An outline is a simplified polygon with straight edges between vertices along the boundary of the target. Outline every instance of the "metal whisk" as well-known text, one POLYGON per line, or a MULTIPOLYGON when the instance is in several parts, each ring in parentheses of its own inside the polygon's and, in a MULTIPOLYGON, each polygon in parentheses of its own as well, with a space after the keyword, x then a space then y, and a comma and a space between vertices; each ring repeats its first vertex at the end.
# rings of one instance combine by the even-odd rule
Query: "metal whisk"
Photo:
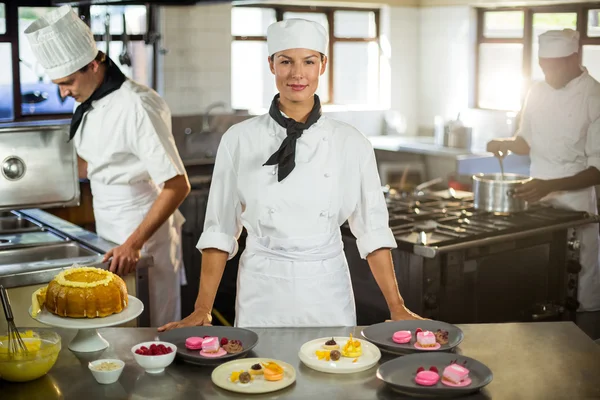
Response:
POLYGON ((27 354, 28 350, 22 338, 15 325, 11 306, 8 295, 4 287, 0 284, 0 298, 6 318, 8 327, 8 352, 10 357, 18 353, 23 353, 27 354))

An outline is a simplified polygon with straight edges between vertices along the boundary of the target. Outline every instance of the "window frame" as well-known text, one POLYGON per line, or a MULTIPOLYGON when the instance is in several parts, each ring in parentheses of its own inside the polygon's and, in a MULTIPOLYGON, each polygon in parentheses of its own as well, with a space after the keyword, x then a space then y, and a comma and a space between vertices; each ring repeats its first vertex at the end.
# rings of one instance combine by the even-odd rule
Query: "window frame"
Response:
MULTIPOLYGON (((0 124, 7 123, 30 121, 70 119, 73 113, 47 114, 23 115, 22 110, 22 101, 19 56, 18 12, 19 8, 34 7, 42 7, 38 1, 34 0, 23 0, 18 2, 7 0, 0 0, 0 3, 5 4, 6 34, 0 34, 0 43, 11 43, 11 51, 12 88, 13 98, 13 118, 5 121, 0 121, 0 124)), ((159 26, 158 17, 158 11, 157 6, 147 4, 141 1, 128 4, 129 5, 145 5, 146 9, 147 29, 145 34, 128 35, 128 41, 143 41, 148 45, 152 45, 152 87, 156 89, 157 83, 157 72, 158 47, 155 43, 160 37, 155 28, 159 26)), ((90 10, 89 5, 78 6, 78 12, 89 27, 91 19, 90 10)), ((122 42, 124 34, 118 35, 111 35, 111 41, 122 42)), ((103 39, 102 35, 94 35, 95 41, 100 41, 103 39)))
POLYGON ((500 44, 523 44, 523 56, 522 75, 526 83, 526 87, 522 94, 521 103, 523 103, 525 97, 531 85, 531 79, 533 68, 532 60, 533 28, 533 18, 534 14, 546 13, 576 13, 577 17, 576 30, 580 33, 579 54, 580 62, 582 57, 582 50, 584 45, 600 45, 600 36, 596 37, 590 37, 587 35, 588 23, 588 14, 590 10, 600 9, 600 2, 596 3, 565 4, 553 5, 547 5, 527 7, 508 7, 486 8, 477 8, 477 25, 474 64, 475 75, 473 93, 473 108, 486 110, 501 111, 510 111, 479 107, 479 100, 480 70, 480 48, 481 44, 489 43, 500 44), (524 15, 523 38, 485 38, 484 33, 485 12, 498 12, 499 11, 523 11, 524 15))
MULTIPOLYGON (((325 14, 327 18, 329 29, 329 39, 328 54, 326 54, 328 61, 328 101, 322 104, 330 105, 334 105, 334 77, 335 73, 333 67, 335 60, 333 49, 336 42, 346 42, 363 43, 374 42, 378 44, 380 55, 381 53, 380 41, 381 33, 381 9, 372 7, 351 7, 317 6, 287 5, 273 4, 241 4, 232 6, 235 8, 252 8, 275 9, 276 21, 283 21, 283 17, 285 12, 308 13, 316 13, 325 14), (374 12, 375 22, 375 37, 371 38, 357 38, 335 37, 334 15, 336 11, 374 12)), ((246 36, 232 35, 232 41, 267 41, 267 36, 246 36)), ((380 81, 380 75, 377 80, 380 81)))

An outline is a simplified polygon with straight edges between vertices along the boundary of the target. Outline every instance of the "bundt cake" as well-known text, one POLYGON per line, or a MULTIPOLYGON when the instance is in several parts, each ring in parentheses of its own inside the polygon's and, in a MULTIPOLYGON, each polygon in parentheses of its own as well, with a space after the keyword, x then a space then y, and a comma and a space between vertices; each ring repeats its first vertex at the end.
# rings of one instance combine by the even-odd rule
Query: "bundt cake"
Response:
POLYGON ((43 305, 49 312, 63 317, 80 318, 91 318, 104 317, 121 312, 128 304, 128 297, 125 282, 117 275, 109 271, 92 267, 83 267, 75 266, 60 273, 45 287, 35 292, 32 297, 32 315, 36 316, 43 305))

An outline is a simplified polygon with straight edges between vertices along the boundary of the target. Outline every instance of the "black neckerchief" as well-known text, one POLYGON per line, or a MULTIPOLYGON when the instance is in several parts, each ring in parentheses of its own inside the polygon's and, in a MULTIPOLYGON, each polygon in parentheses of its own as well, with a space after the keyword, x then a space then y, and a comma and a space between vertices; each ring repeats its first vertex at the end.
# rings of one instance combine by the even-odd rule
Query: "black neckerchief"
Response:
POLYGON ((93 92, 91 96, 77 107, 74 113, 71 123, 69 141, 74 137, 82 120, 84 115, 92 106, 92 102, 100 99, 120 88, 126 79, 125 75, 121 71, 110 58, 106 58, 106 69, 104 79, 101 85, 93 92))
POLYGON ((295 167, 295 157, 296 141, 303 133, 307 129, 321 118, 321 107, 319 98, 315 93, 314 98, 314 105, 308 116, 306 123, 300 123, 291 118, 284 117, 279 109, 278 103, 280 95, 278 93, 274 98, 270 107, 269 114, 273 120, 286 129, 287 136, 283 141, 279 149, 275 153, 274 152, 263 166, 267 166, 278 165, 278 181, 280 182, 288 176, 295 167))

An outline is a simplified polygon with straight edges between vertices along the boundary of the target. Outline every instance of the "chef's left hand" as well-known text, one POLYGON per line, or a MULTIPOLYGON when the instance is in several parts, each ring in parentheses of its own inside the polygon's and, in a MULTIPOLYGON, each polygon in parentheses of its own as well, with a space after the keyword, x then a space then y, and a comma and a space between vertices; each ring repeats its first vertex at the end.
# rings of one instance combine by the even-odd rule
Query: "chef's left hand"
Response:
POLYGON ((549 194, 553 191, 552 184, 549 180, 534 179, 522 185, 514 190, 513 197, 519 198, 524 200, 530 203, 536 202, 543 198, 549 194))
POLYGON ((112 258, 109 265, 109 270, 114 273, 118 274, 119 276, 123 276, 133 272, 141 256, 141 249, 127 243, 112 249, 106 253, 102 262, 105 262, 112 258))

